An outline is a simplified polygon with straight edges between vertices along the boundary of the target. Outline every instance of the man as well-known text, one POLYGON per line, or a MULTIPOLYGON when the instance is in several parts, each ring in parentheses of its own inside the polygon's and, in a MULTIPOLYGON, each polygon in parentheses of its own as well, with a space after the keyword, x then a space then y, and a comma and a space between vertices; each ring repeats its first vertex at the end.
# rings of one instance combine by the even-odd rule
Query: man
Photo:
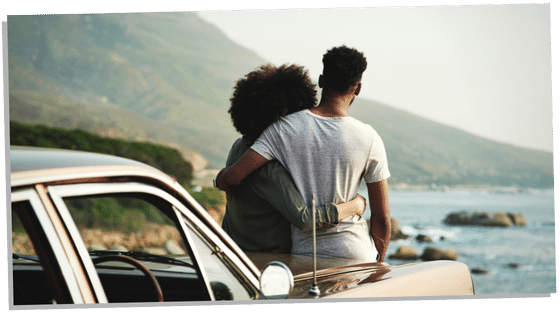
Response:
MULTIPOLYGON (((218 174, 217 183, 221 189, 230 190, 237 186, 249 173, 275 158, 288 169, 304 199, 309 204, 314 194, 319 205, 328 202, 341 202, 351 200, 357 192, 360 182, 364 177, 367 187, 371 212, 370 227, 368 232, 367 223, 360 215, 342 221, 335 227, 317 231, 317 254, 321 256, 353 259, 367 262, 384 260, 390 237, 390 212, 388 202, 387 178, 390 176, 388 168, 386 154, 382 140, 372 127, 348 116, 348 109, 362 88, 361 77, 367 66, 366 59, 360 51, 344 46, 330 49, 323 57, 323 73, 319 78, 319 86, 323 89, 319 105, 311 109, 302 111, 286 116, 266 129, 260 137, 238 162, 218 174)), ((308 255, 312 254, 312 242, 311 233, 292 229, 292 253, 297 254, 308 255)))
MULTIPOLYGON (((222 227, 245 252, 290 253, 292 245, 291 238, 291 226, 304 230, 312 228, 312 208, 307 206, 287 170, 277 161, 272 161, 254 172, 235 189, 226 193, 227 201, 225 214, 222 227)), ((229 111, 234 127, 243 137, 237 140, 231 148, 226 165, 230 166, 240 158, 267 127, 287 114, 314 107, 317 101, 317 91, 307 72, 303 67, 295 65, 284 65, 277 67, 270 65, 263 65, 236 82, 229 111)), ((319 226, 336 226, 339 221, 365 211, 365 199, 359 195, 355 199, 346 203, 336 205, 331 202, 316 207, 316 221, 319 226)))

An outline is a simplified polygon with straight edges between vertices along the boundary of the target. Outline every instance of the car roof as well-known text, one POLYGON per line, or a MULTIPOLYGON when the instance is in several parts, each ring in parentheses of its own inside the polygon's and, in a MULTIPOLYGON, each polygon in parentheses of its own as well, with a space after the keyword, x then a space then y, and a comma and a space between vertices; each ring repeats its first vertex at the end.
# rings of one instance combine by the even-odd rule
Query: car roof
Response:
POLYGON ((123 165, 132 166, 151 167, 145 164, 132 160, 120 157, 96 153, 71 150, 14 146, 10 148, 10 164, 11 172, 17 172, 34 170, 55 169, 73 167, 96 166, 123 165))
POLYGON ((56 180, 62 180, 83 177, 120 176, 144 174, 141 176, 157 177, 161 178, 164 177, 169 179, 169 177, 155 168, 140 162, 121 157, 97 153, 71 150, 12 146, 10 149, 10 169, 12 186, 16 186, 56 180))

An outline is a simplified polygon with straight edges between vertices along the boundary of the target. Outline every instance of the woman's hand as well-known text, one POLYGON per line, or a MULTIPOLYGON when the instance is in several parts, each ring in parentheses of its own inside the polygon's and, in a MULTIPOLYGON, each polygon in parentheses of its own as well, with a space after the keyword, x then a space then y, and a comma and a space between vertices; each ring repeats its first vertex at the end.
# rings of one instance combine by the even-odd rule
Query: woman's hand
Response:
POLYGON ((339 222, 347 218, 357 215, 363 215, 365 211, 366 207, 366 201, 364 197, 358 194, 353 200, 343 203, 335 205, 338 211, 338 216, 339 222))
POLYGON ((365 213, 366 207, 366 201, 365 197, 364 197, 359 194, 358 193, 354 199, 354 201, 355 201, 359 203, 358 205, 357 214, 361 216, 365 213))

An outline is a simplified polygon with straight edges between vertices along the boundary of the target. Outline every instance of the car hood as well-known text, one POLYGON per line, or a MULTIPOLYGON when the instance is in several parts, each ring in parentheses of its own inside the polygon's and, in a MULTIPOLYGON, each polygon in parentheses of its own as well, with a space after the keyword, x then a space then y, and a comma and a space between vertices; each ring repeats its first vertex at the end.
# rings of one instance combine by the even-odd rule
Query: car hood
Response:
MULTIPOLYGON (((474 295, 474 287, 468 266, 460 262, 448 261, 418 262, 395 266, 380 262, 370 263, 356 263, 356 261, 341 259, 327 259, 317 257, 317 285, 320 291, 319 298, 372 298, 395 297, 474 295)), ((289 267, 294 277, 294 289, 288 298, 292 299, 300 299, 317 298, 308 293, 313 283, 313 257, 279 254, 246 254, 261 271, 269 261, 281 261, 289 267)))
MULTIPOLYGON (((325 297, 352 288, 365 281, 378 281, 391 270, 389 265, 385 263, 357 263, 356 261, 347 259, 333 259, 317 257, 317 285, 321 293, 319 297, 325 297)), ((272 254, 248 253, 247 255, 261 271, 270 261, 279 261, 287 265, 291 271, 294 277, 294 289, 289 298, 295 299, 310 298, 314 298, 308 293, 313 283, 313 257, 283 254, 272 254)))

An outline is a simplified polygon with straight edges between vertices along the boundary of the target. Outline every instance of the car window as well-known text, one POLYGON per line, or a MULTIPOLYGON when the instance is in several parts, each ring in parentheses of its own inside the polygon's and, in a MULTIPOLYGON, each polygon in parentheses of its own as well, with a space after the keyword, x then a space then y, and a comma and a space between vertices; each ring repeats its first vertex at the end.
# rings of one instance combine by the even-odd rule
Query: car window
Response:
POLYGON ((22 209, 31 207, 27 202, 20 202, 12 204, 12 254, 26 255, 37 256, 30 237, 24 227, 22 222, 19 217, 18 213, 15 213, 14 209, 22 209))
POLYGON ((18 214, 30 209, 29 203, 25 202, 12 203, 12 251, 13 301, 14 305, 49 304, 53 304, 55 300, 53 293, 47 281, 43 268, 37 255, 31 239, 24 226, 18 214))
POLYGON ((95 262, 110 256, 123 255, 138 261, 150 271, 156 278, 163 294, 163 301, 200 301, 209 299, 205 285, 195 261, 191 257, 191 253, 177 225, 173 209, 167 201, 148 194, 117 193, 92 196, 67 197, 63 198, 84 243, 94 262, 106 295, 109 302, 147 302, 156 301, 154 284, 149 281, 149 277, 138 272, 140 268, 134 267, 129 263, 110 259, 106 262, 95 262))
POLYGON ((188 229, 197 250, 197 252, 200 256, 200 260, 207 278, 210 283, 214 296, 216 300, 250 300, 251 296, 242 281, 239 280, 226 264, 227 260, 221 255, 201 233, 191 227, 187 220, 188 229))

